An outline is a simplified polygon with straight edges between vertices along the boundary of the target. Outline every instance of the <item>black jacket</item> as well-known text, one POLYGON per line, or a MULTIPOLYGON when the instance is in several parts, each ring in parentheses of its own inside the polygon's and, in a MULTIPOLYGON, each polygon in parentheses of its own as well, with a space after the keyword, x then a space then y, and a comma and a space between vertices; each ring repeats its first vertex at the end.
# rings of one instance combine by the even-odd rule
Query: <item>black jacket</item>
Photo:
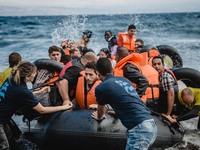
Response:
POLYGON ((148 82, 147 78, 143 75, 141 73, 137 68, 137 67, 131 64, 127 63, 123 68, 124 76, 125 77, 131 81, 133 83, 137 85, 137 86, 136 90, 139 96, 142 97, 142 94, 143 96, 148 86, 148 82))

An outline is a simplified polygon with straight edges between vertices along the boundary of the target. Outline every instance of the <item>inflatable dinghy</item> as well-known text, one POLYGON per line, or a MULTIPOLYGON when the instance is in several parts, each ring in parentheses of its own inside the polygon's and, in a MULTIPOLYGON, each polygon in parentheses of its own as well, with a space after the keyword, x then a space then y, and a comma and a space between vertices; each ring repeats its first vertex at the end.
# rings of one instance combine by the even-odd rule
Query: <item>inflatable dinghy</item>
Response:
MULTIPOLYGON (((22 116, 14 116, 13 119, 20 129, 24 135, 26 139, 38 145, 39 148, 47 150, 53 150, 57 149, 61 150, 68 149, 79 150, 77 149, 98 150, 124 150, 126 143, 126 130, 119 119, 112 115, 106 114, 107 118, 101 121, 97 121, 91 117, 93 110, 91 110, 80 108, 74 108, 69 110, 45 115, 31 121, 25 122, 22 116)), ((152 115, 158 127, 158 135, 151 149, 164 149, 173 146, 173 145, 182 141, 184 135, 184 131, 181 125, 177 123, 170 126, 165 123, 160 115, 152 111, 152 115)), ((200 72, 194 69, 188 68, 172 68, 173 71, 178 80, 183 82, 187 86, 200 87, 200 72)))
MULTIPOLYGON (((20 129, 25 136, 25 138, 38 145, 42 149, 49 150, 53 150, 57 149, 61 150, 68 149, 76 150, 80 149, 95 150, 121 150, 125 149, 126 141, 126 128, 122 125, 120 120, 114 116, 106 114, 106 119, 101 121, 97 121, 90 116, 94 110, 81 109, 79 108, 73 108, 75 109, 55 113, 46 115, 27 123, 23 122, 21 117, 12 118, 18 125, 20 129)), ((169 147, 170 147, 179 142, 183 139, 184 132, 181 126, 177 124, 174 126, 168 126, 163 122, 161 117, 157 114, 152 114, 153 117, 158 127, 158 135, 151 149, 155 149, 159 148, 163 149, 169 147)))
MULTIPOLYGON (((57 149, 61 150, 68 149, 79 150, 77 149, 98 150, 123 150, 125 147, 127 138, 126 135, 126 128, 122 124, 120 120, 114 116, 106 114, 107 118, 101 121, 97 121, 91 117, 93 110, 84 109, 80 108, 73 108, 73 109, 61 112, 54 113, 42 116, 36 119, 30 120, 25 119, 21 116, 16 116, 12 118, 16 123, 24 135, 26 139, 36 144, 39 148, 47 150, 53 150, 57 149)), ((151 149, 165 148, 170 147, 179 142, 182 141, 184 134, 183 128, 178 124, 172 126, 168 126, 163 120, 160 115, 156 113, 152 113, 152 115, 157 124, 158 128, 158 135, 151 149)), ((42 69, 57 70, 59 73, 63 66, 57 62, 46 59, 40 59, 34 62, 37 67, 42 69)))

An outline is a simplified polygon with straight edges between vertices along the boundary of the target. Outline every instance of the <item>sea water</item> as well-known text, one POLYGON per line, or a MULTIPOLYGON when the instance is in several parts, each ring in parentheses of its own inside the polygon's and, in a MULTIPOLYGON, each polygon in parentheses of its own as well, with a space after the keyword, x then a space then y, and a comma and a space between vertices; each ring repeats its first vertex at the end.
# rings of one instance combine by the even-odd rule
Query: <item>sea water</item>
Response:
MULTIPOLYGON (((91 30, 93 33, 89 46, 97 54, 102 47, 107 47, 107 43, 104 38, 104 33, 106 30, 110 30, 117 36, 118 32, 122 32, 126 31, 129 24, 135 24, 137 29, 136 37, 143 39, 146 45, 152 45, 156 46, 161 45, 169 45, 176 48, 183 60, 183 66, 186 67, 193 68, 200 71, 199 59, 200 55, 200 13, 174 13, 152 14, 134 14, 112 15, 92 15, 48 16, 20 16, 0 17, 0 72, 1 72, 8 67, 8 57, 10 53, 15 51, 21 53, 23 60, 34 62, 33 61, 42 58, 48 58, 48 48, 53 45, 59 46, 63 40, 70 39, 76 41, 80 40, 83 30, 91 30)), ((197 122, 197 118, 182 122, 182 123, 187 131, 183 142, 172 148, 169 150, 182 149, 194 149, 192 150, 200 149, 199 138, 200 140, 200 133, 195 131, 197 122)))
POLYGON ((14 51, 18 52, 23 56, 23 60, 27 60, 32 62, 40 58, 48 58, 48 48, 53 45, 60 46, 62 40, 70 39, 76 41, 81 38, 82 31, 88 29, 94 32, 88 47, 92 48, 97 54, 102 47, 107 47, 107 43, 104 38, 104 34, 105 30, 110 30, 117 36, 118 32, 122 32, 127 31, 128 24, 135 24, 137 29, 136 37, 143 39, 146 45, 152 45, 156 46, 161 45, 169 45, 178 50, 183 60, 184 67, 189 67, 200 70, 199 60, 200 52, 200 13, 166 13, 162 14, 134 14, 112 15, 100 15, 78 16, 33 16, 15 17, 16 16, 9 17, 0 17, 0 73, 8 66, 8 55, 14 51))

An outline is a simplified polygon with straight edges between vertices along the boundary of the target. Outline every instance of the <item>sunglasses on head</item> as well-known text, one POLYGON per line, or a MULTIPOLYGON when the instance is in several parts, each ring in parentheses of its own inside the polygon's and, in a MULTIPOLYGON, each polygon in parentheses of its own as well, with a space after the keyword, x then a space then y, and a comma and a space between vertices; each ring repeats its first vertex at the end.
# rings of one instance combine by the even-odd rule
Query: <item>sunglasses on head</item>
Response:
POLYGON ((68 48, 68 45, 65 45, 61 47, 64 49, 68 48))

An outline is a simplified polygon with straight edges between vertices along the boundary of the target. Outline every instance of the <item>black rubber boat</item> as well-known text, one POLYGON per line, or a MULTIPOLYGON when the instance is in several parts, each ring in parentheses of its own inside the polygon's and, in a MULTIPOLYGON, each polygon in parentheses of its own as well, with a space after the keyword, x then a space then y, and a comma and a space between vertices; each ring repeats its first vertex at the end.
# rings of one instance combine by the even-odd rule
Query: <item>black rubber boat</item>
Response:
MULTIPOLYGON (((57 149, 61 150, 68 149, 76 150, 80 149, 95 150, 124 150, 126 143, 126 131, 125 127, 121 124, 120 120, 115 117, 108 114, 105 120, 99 121, 94 120, 91 116, 92 110, 83 109, 79 108, 73 108, 75 109, 55 113, 46 115, 28 122, 24 122, 22 118, 17 116, 13 117, 14 120, 17 124, 24 135, 26 139, 38 145, 42 149, 49 150, 53 150, 57 149)), ((169 126, 163 122, 162 118, 156 113, 152 115, 156 122, 158 127, 158 135, 156 140, 151 149, 162 149, 173 146, 173 145, 182 141, 184 134, 183 128, 178 124, 171 126, 169 126)))
MULTIPOLYGON (((76 149, 99 150, 124 150, 126 143, 126 130, 119 120, 114 116, 107 114, 105 119, 101 121, 97 121, 92 118, 91 114, 93 110, 84 109, 80 108, 75 108, 63 112, 59 112, 42 116, 31 121, 24 122, 21 116, 14 116, 13 119, 20 129, 24 135, 26 139, 38 145, 43 150, 67 149, 78 150, 76 149)), ((184 134, 184 130, 180 124, 175 124, 171 126, 167 125, 159 114, 152 112, 152 115, 157 124, 158 128, 158 135, 154 144, 151 149, 164 149, 172 146, 182 141, 184 134)), ((178 80, 182 81, 186 86, 200 87, 200 72, 194 69, 188 68, 174 68, 173 71, 178 80)))

